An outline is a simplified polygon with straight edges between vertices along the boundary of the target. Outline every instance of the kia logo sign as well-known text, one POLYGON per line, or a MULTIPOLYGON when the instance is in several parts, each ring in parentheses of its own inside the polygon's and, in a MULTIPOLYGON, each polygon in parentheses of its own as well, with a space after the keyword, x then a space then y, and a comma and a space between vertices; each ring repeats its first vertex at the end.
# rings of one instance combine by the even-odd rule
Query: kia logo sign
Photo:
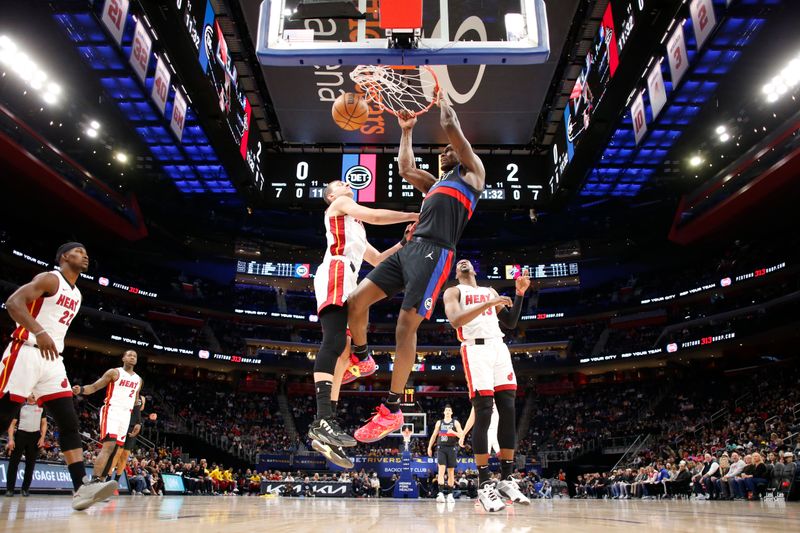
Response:
POLYGON ((725 277, 727 278, 723 278, 720 282, 721 287, 727 287, 731 285, 732 283, 732 281, 730 277, 725 277))
POLYGON ((678 349, 678 347, 676 343, 671 343, 667 345, 667 349, 666 347, 668 353, 673 353, 677 351, 678 349))
POLYGON ((204 359, 209 359, 210 356, 209 351, 205 350, 199 350, 198 355, 199 358, 204 359))
POLYGON ((108 286, 109 284, 109 280, 107 279, 109 278, 101 277, 98 279, 98 283, 102 286, 108 286))
POLYGON ((369 169, 361 165, 357 165, 349 168, 345 176, 346 182, 354 189, 359 190, 367 188, 370 184, 372 180, 372 174, 369 169))

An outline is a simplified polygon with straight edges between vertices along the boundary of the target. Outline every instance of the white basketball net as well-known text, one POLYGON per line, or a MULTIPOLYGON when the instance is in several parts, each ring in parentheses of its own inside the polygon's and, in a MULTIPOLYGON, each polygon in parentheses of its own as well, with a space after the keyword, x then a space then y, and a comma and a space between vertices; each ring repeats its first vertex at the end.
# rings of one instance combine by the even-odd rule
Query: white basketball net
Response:
POLYGON ((358 65, 350 74, 351 80, 362 89, 367 100, 372 101, 396 115, 403 110, 417 114, 424 113, 430 108, 438 88, 438 81, 432 69, 426 66, 416 67, 403 67, 358 65))

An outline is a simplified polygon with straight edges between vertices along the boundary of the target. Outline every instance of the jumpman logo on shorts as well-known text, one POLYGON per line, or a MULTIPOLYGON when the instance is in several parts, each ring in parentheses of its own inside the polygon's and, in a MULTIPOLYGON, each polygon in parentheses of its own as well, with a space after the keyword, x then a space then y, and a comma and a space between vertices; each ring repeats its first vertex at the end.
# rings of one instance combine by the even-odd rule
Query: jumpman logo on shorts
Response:
POLYGON ((430 252, 429 254, 425 256, 427 259, 431 259, 431 260, 435 259, 433 257, 433 252, 430 252))

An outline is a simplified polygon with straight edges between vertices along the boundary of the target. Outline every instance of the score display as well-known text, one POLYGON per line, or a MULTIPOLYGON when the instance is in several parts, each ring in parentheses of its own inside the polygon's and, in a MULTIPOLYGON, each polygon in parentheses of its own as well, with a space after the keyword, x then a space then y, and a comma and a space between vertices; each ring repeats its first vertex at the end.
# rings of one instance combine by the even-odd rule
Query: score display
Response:
POLYGON ((307 263, 292 263, 270 262, 242 261, 237 261, 237 274, 243 274, 278 277, 297 278, 307 278, 311 277, 311 265, 307 263))
MULTIPOLYGON (((396 154, 265 154, 262 163, 266 182, 263 193, 267 203, 317 207, 321 205, 326 184, 334 179, 348 182, 354 192, 356 200, 365 205, 398 204, 419 204, 425 197, 400 176, 396 154)), ((535 156, 514 156, 482 155, 482 159, 486 172, 486 185, 481 197, 485 207, 498 206, 536 207, 544 205, 553 193, 544 169, 542 158, 535 156)), ((435 177, 440 175, 438 154, 425 154, 414 157, 417 168, 428 171, 435 177)))
POLYGON ((486 279, 505 280, 514 280, 520 276, 523 269, 529 269, 531 279, 542 279, 579 276, 578 263, 550 263, 546 264, 531 265, 517 264, 496 265, 490 266, 486 274, 486 279))

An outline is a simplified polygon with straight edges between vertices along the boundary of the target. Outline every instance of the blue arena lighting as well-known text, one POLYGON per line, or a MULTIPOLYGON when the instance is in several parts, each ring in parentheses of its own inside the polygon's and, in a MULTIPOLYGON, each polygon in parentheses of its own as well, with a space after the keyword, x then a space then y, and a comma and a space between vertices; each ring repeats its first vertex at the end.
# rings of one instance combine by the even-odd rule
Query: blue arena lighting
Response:
POLYGON ((126 59, 130 53, 135 24, 128 21, 120 50, 102 28, 92 12, 55 14, 55 18, 62 26, 86 62, 101 75, 101 84, 134 128, 141 139, 149 148, 154 159, 162 164, 162 169, 180 191, 187 194, 211 193, 216 194, 230 194, 236 191, 197 119, 195 111, 191 108, 187 114, 181 143, 169 129, 169 118, 172 111, 174 91, 170 92, 166 109, 163 115, 149 97, 153 85, 155 62, 151 59, 144 86, 140 83, 126 59))
MULTIPOLYGON (((722 19, 718 28, 701 52, 698 52, 690 18, 685 31, 690 67, 677 91, 669 79, 667 61, 662 63, 668 100, 660 115, 653 121, 651 104, 645 93, 645 104, 648 123, 648 132, 638 147, 636 144, 629 111, 620 118, 615 130, 595 167, 590 170, 579 195, 586 197, 636 196, 646 182, 650 180, 668 157, 670 151, 687 127, 693 124, 702 107, 702 103, 709 101, 718 88, 721 77, 727 74, 740 57, 743 49, 766 21, 761 18, 744 18, 730 17, 722 19)), ((743 5, 776 5, 780 0, 742 0, 743 5)), ((725 6, 725 1, 715 1, 721 8, 725 6)))

